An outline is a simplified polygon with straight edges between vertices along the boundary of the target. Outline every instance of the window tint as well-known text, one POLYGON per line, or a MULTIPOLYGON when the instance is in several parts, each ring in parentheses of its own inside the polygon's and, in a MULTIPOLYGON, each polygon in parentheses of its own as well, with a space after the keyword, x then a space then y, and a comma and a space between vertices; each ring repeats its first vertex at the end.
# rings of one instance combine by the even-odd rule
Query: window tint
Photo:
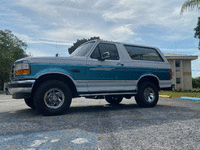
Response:
POLYGON ((124 45, 131 58, 134 60, 139 60, 154 61, 163 61, 163 60, 160 56, 155 49, 151 48, 149 48, 134 46, 124 45))
POLYGON ((119 60, 119 56, 116 46, 113 44, 100 43, 95 49, 91 56, 91 58, 95 59, 99 59, 103 54, 105 52, 109 52, 111 57, 107 60, 119 60))
POLYGON ((71 55, 72 56, 85 56, 92 47, 93 46, 95 42, 90 42, 85 44, 84 44, 80 46, 76 49, 75 50, 71 55))
POLYGON ((93 52, 91 56, 91 58, 95 59, 99 59, 100 57, 100 52, 98 46, 97 46, 93 52))

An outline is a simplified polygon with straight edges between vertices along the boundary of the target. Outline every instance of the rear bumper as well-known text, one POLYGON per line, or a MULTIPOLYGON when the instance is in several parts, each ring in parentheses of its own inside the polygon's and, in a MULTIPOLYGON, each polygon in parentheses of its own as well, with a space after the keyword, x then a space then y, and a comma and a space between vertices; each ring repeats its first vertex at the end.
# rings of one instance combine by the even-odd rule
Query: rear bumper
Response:
POLYGON ((169 88, 161 88, 161 90, 172 91, 172 87, 167 87, 169 88))
POLYGON ((12 96, 12 98, 16 99, 25 98, 30 98, 31 96, 31 94, 32 88, 35 82, 35 80, 23 80, 21 81, 11 81, 11 82, 8 86, 8 90, 12 96))

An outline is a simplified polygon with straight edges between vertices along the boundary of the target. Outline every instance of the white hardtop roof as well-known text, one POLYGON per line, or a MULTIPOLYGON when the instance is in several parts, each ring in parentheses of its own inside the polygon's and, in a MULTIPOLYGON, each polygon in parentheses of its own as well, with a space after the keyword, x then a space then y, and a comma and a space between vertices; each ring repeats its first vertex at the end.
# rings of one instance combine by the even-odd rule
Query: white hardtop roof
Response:
POLYGON ((158 47, 144 45, 135 44, 131 43, 127 43, 114 41, 110 41, 97 39, 98 40, 92 40, 87 42, 95 41, 96 43, 96 41, 106 43, 120 44, 129 45, 135 46, 146 47, 152 48, 156 48, 158 47))

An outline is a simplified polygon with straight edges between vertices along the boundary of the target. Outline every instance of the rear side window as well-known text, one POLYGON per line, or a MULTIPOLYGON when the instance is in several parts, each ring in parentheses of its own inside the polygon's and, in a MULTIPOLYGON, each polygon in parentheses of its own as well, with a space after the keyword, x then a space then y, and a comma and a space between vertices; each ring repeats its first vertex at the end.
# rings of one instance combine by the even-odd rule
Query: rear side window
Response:
POLYGON ((154 61, 163 61, 163 60, 156 50, 152 48, 141 47, 128 45, 124 45, 128 53, 133 60, 139 60, 154 61))

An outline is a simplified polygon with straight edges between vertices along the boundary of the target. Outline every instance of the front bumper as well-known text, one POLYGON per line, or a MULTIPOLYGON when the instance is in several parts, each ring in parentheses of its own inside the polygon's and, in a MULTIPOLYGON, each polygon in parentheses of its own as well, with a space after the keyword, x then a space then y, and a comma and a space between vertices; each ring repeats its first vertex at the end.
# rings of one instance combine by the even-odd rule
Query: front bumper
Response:
POLYGON ((8 90, 12 96, 12 98, 16 99, 25 98, 30 98, 31 96, 31 94, 32 88, 35 82, 35 80, 24 80, 20 81, 11 81, 8 86, 8 90))

